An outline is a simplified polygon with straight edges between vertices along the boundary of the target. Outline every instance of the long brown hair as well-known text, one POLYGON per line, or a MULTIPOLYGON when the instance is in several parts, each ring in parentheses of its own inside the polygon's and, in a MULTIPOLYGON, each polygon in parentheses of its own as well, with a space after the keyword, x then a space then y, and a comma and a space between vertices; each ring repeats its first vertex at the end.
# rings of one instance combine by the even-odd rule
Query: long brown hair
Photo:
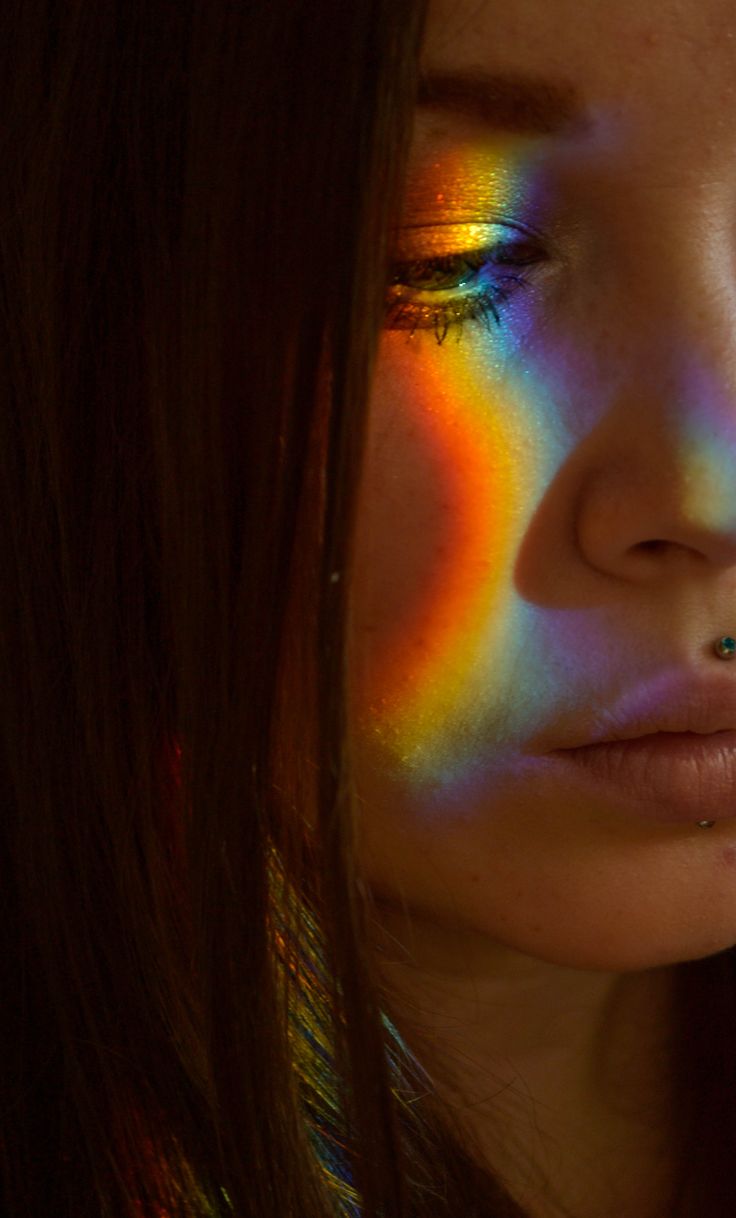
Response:
POLYGON ((401 186, 425 0, 238 0, 128 0, 123 4, 19 0, 4 10, 1 62, 2 456, 0 623, 3 687, 0 842, 2 871, 0 1198, 11 1218, 186 1218, 193 1215, 314 1218, 360 1210, 367 1218, 522 1212, 420 1105, 402 1106, 389 1060, 401 1047, 381 1013, 370 975, 363 909, 352 863, 349 766, 344 743, 343 658, 354 488, 360 467, 364 405, 382 307, 388 236, 401 186), (341 1127, 327 1128, 317 1076, 323 1044, 329 1045, 341 1127), (313 995, 310 1015, 326 1041, 307 1037, 294 991, 313 995), (317 938, 324 965, 320 991, 310 971, 317 938), (275 910, 273 890, 291 895, 275 910))

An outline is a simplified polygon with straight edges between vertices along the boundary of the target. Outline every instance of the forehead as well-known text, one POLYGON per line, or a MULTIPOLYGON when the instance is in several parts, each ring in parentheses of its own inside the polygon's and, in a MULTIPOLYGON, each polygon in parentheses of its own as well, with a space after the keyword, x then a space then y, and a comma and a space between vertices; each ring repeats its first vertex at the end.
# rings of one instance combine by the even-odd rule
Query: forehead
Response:
POLYGON ((483 71, 556 82, 577 91, 592 117, 625 130, 631 123, 645 136, 648 131, 656 141, 667 135, 699 148, 705 143, 730 141, 736 149, 736 4, 729 0, 568 0, 431 0, 422 61, 425 71, 483 71))

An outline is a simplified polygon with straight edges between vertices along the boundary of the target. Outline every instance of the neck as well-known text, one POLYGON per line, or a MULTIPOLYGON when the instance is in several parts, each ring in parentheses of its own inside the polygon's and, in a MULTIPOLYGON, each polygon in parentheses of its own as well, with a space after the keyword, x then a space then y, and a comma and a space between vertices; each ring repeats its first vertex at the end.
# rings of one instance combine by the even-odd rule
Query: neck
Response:
POLYGON ((635 974, 617 974, 575 969, 531 958, 466 930, 456 932, 379 905, 376 910, 375 951, 380 983, 400 1030, 434 1082, 437 1096, 465 1135, 474 1154, 505 1181, 510 1192, 536 1218, 552 1218, 567 1213, 593 1218, 630 1212, 644 1218, 670 1214, 666 1200, 671 1190, 672 1052, 673 968, 662 968, 635 974))

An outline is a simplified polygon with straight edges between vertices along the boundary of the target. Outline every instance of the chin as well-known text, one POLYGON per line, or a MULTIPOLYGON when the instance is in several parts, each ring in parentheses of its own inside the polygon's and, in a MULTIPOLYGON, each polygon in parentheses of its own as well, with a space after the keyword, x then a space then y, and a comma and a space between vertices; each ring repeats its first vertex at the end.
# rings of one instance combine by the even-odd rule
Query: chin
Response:
POLYGON ((667 967, 712 956, 736 946, 736 916, 724 925, 692 924, 686 928, 667 925, 667 921, 641 924, 635 929, 627 925, 595 935, 594 927, 588 926, 582 934, 579 928, 558 927, 537 938, 517 937, 513 943, 504 943, 525 955, 562 968, 615 973, 632 973, 667 967))

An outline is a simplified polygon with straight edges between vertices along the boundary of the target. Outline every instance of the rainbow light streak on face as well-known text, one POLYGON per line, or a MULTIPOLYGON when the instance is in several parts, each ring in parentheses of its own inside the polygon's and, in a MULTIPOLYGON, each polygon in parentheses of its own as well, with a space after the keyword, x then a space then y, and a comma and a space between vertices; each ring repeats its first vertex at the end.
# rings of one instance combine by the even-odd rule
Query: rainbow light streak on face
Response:
MULTIPOLYGON (((513 569, 526 526, 560 453, 550 439, 555 433, 518 338, 531 324, 522 289, 506 310, 500 326, 475 319, 450 328, 441 346, 432 329, 388 331, 383 340, 379 365, 385 372, 377 388, 378 409, 400 411, 414 451, 405 454, 407 461, 424 460, 438 540, 407 609, 402 608, 373 669, 369 702, 372 729, 402 767, 428 778, 462 770, 476 750, 470 739, 493 712, 500 690, 509 683, 511 659, 518 645, 519 611, 525 608, 514 588, 513 569)), ((477 151, 449 166, 446 159, 408 193, 409 258, 421 260, 479 248, 493 231, 492 241, 507 240, 513 231, 498 231, 503 222, 526 224, 532 191, 519 157, 510 157, 507 142, 503 154, 477 151)))
POLYGON ((682 467, 687 470, 687 481, 684 493, 683 511, 694 521, 699 521, 704 528, 732 533, 736 525, 736 485, 734 481, 733 454, 736 450, 736 420, 731 409, 722 400, 725 395, 730 402, 732 391, 728 386, 718 387, 704 370, 693 367, 685 378, 690 401, 698 404, 698 417, 690 419, 681 443, 683 450, 681 459, 682 467))

